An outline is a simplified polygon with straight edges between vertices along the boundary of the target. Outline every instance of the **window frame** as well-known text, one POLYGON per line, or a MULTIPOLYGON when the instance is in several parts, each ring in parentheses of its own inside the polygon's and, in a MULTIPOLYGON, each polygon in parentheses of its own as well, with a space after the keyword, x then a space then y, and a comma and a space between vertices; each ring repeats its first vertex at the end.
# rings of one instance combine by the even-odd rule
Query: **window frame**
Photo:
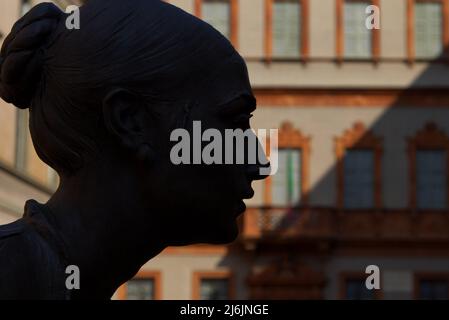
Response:
POLYGON ((273 5, 276 0, 265 0, 265 30, 264 39, 265 59, 267 62, 276 61, 286 61, 290 60, 306 62, 309 57, 309 0, 297 0, 301 8, 300 25, 300 36, 301 46, 298 58, 293 58, 273 57, 273 5))
MULTIPOLYGON (((161 272, 159 271, 148 271, 144 270, 146 271, 140 271, 131 279, 129 280, 152 280, 154 284, 154 295, 153 300, 161 300, 162 298, 162 281, 161 272)), ((117 296, 118 300, 127 300, 127 283, 123 283, 118 289, 117 292, 117 296)))
MULTIPOLYGON (((300 170, 301 174, 300 181, 301 190, 300 199, 300 206, 307 207, 309 203, 309 165, 311 149, 310 145, 311 137, 303 135, 301 131, 294 128, 290 122, 284 122, 281 126, 278 132, 278 149, 297 149, 301 150, 301 166, 300 170)), ((272 179, 269 175, 264 181, 264 202, 266 206, 272 206, 272 179)), ((269 158, 270 142, 267 138, 267 155, 269 158)))
POLYGON ((434 122, 428 122, 423 129, 417 132, 414 137, 408 138, 409 178, 409 207, 412 212, 422 211, 443 212, 449 213, 449 202, 445 209, 418 209, 417 202, 417 172, 416 156, 418 150, 433 150, 437 149, 446 151, 446 189, 448 199, 449 197, 449 137, 444 132, 440 130, 434 122))
POLYGON ((449 30, 449 0, 407 0, 407 13, 406 17, 407 21, 407 60, 411 65, 416 61, 421 61, 448 60, 449 30), (443 51, 441 57, 433 58, 416 58, 415 33, 415 5, 417 2, 426 3, 440 3, 442 7, 442 43, 443 51))
POLYGON ((423 300, 420 296, 420 283, 422 280, 433 281, 447 281, 449 287, 449 273, 447 272, 415 272, 414 275, 413 299, 418 300, 423 300))
POLYGON ((371 39, 372 43, 371 50, 371 57, 367 58, 346 58, 344 54, 345 43, 344 26, 344 8, 345 2, 371 2, 371 5, 374 5, 380 8, 380 0, 336 0, 336 60, 340 63, 344 61, 372 61, 376 63, 380 60, 381 47, 380 34, 380 29, 371 29, 372 34, 371 39))
POLYGON ((228 294, 229 292, 228 300, 234 300, 236 295, 235 280, 235 274, 231 271, 195 271, 192 276, 192 300, 201 300, 201 280, 205 279, 212 280, 224 280, 222 279, 228 280, 228 294))
MULTIPOLYGON (((290 208, 291 207, 295 207, 301 200, 301 195, 302 191, 294 196, 288 192, 288 178, 286 180, 284 185, 283 183, 281 187, 286 188, 282 191, 287 191, 285 195, 288 197, 284 198, 286 203, 279 204, 281 203, 274 203, 273 198, 273 186, 276 175, 279 174, 279 165, 285 165, 286 163, 281 164, 280 159, 280 152, 287 152, 287 157, 291 157, 293 152, 299 152, 298 163, 299 161, 299 171, 297 177, 299 181, 298 185, 299 191, 301 187, 301 182, 302 172, 301 174, 302 162, 301 164, 302 155, 301 157, 302 149, 300 148, 278 148, 278 170, 274 176, 270 176, 270 189, 271 187, 270 194, 270 204, 274 207, 281 207, 285 208, 286 207, 290 208), (299 196, 299 201, 295 202, 289 196, 292 196, 293 199, 295 196, 299 196)), ((283 200, 279 202, 284 202, 283 200)), ((296 172, 293 173, 296 175, 296 172)), ((284 175, 288 176, 288 174, 284 175)))
MULTIPOLYGON (((230 33, 229 38, 230 41, 233 45, 237 51, 239 47, 239 39, 238 35, 239 29, 239 0, 223 0, 229 2, 229 10, 230 14, 229 21, 230 25, 229 26, 230 33)), ((202 20, 202 9, 203 3, 208 0, 194 0, 194 15, 202 20)))
POLYGON ((367 130, 362 122, 356 122, 351 129, 345 130, 342 136, 338 137, 335 137, 335 152, 337 163, 337 188, 336 207, 341 211, 379 210, 383 206, 382 187, 382 167, 383 145, 383 139, 374 135, 370 130, 367 130), (345 208, 344 203, 344 160, 346 151, 350 149, 354 150, 361 149, 369 149, 373 151, 374 155, 374 174, 373 198, 374 201, 372 209, 367 209, 345 208))
MULTIPOLYGON (((353 271, 344 271, 339 273, 339 297, 337 297, 341 300, 350 300, 346 298, 347 285, 348 280, 366 280, 369 275, 363 272, 353 271)), ((374 300, 379 300, 383 299, 383 292, 382 285, 380 289, 373 289, 374 291, 374 300)), ((382 283, 382 273, 380 276, 380 282, 382 283)))

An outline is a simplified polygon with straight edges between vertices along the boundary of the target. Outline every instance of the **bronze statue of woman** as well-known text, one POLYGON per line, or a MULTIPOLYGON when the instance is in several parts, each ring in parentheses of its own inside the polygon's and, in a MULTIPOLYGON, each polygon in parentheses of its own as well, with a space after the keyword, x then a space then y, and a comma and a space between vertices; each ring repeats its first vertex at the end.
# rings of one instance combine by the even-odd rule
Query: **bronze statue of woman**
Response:
POLYGON ((0 226, 0 299, 109 299, 120 285, 133 277, 142 265, 167 247, 201 243, 230 243, 238 234, 236 219, 245 209, 242 199, 253 197, 251 181, 262 178, 256 165, 174 165, 170 159, 170 134, 176 127, 191 131, 193 121, 200 121, 204 129, 214 128, 222 132, 228 128, 249 129, 249 119, 255 105, 245 63, 226 38, 208 24, 163 1, 157 0, 91 0, 80 8, 80 29, 68 30, 65 25, 67 15, 50 2, 37 5, 16 23, 5 40, 0 54, 0 97, 19 108, 29 108, 30 118, 29 126, 33 143, 39 157, 58 172, 61 183, 48 202, 43 205, 31 199, 26 203, 24 217, 11 224, 0 226), (80 289, 71 291, 66 286, 67 266, 77 266, 80 271, 80 289))

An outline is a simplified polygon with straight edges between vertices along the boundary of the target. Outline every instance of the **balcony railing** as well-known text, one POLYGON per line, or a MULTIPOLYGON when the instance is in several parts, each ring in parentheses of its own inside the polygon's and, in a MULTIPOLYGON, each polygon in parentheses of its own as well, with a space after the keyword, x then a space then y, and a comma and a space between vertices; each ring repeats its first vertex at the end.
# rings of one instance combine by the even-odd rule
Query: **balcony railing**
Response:
POLYGON ((409 210, 339 210, 331 208, 291 208, 262 207, 258 208, 248 208, 243 217, 243 240, 274 239, 311 239, 315 238, 341 240, 383 240, 449 240, 449 211, 431 211, 413 212, 409 210))

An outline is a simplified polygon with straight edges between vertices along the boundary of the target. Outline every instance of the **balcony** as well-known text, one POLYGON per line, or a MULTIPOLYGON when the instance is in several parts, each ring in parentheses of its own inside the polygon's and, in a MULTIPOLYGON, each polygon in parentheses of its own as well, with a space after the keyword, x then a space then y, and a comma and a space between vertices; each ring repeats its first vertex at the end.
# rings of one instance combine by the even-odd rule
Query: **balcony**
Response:
POLYGON ((331 208, 287 208, 261 207, 259 208, 248 208, 242 219, 242 241, 258 242, 280 242, 316 240, 325 240, 345 242, 364 242, 368 241, 405 242, 434 242, 449 241, 449 211, 430 211, 414 212, 407 210, 342 210, 331 208))

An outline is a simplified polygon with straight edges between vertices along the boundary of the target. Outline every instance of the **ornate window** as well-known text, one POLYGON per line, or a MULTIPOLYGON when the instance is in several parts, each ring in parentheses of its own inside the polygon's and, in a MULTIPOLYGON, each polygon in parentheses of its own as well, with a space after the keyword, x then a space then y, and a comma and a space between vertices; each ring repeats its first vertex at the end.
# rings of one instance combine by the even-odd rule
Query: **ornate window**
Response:
POLYGON ((443 210, 448 208, 449 186, 449 137, 443 132, 438 129, 434 123, 428 123, 423 130, 418 132, 415 137, 409 139, 410 188, 410 206, 412 210, 422 210, 424 209, 443 210))
POLYGON ((271 204, 274 206, 289 207, 297 205, 300 201, 301 187, 301 180, 302 176, 301 171, 301 149, 290 149, 284 148, 278 150, 278 170, 276 174, 271 177, 271 204))
POLYGON ((342 136, 335 139, 337 164, 337 207, 340 209, 362 209, 379 208, 382 206, 381 185, 382 140, 371 133, 361 122, 357 122, 351 130, 346 130, 342 136))
POLYGON ((278 170, 275 175, 268 177, 265 181, 265 203, 269 205, 285 207, 289 207, 301 205, 303 206, 307 205, 308 201, 309 184, 308 180, 309 168, 310 144, 310 138, 303 135, 299 130, 295 130, 291 123, 287 122, 280 127, 278 138, 278 170))

